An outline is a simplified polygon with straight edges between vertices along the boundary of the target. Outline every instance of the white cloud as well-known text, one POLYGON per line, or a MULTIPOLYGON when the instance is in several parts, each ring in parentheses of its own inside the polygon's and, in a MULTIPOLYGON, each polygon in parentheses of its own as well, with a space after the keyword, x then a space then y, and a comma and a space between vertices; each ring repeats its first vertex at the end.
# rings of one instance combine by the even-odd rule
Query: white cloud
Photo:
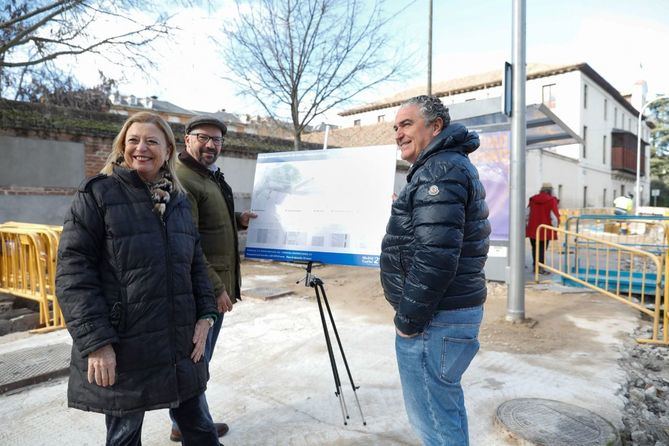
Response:
MULTIPOLYGON (((253 99, 235 96, 235 86, 220 77, 227 73, 220 49, 214 41, 224 42, 223 23, 237 16, 236 7, 226 2, 211 9, 191 8, 176 11, 172 22, 180 28, 172 40, 164 40, 155 44, 156 51, 153 57, 159 68, 151 74, 154 79, 145 79, 138 73, 132 73, 89 56, 78 58, 73 73, 85 84, 92 85, 98 82, 98 67, 111 77, 127 77, 120 87, 121 93, 142 96, 154 95, 183 107, 212 112, 224 108, 229 111, 256 114, 266 114, 253 99)), ((528 21, 527 61, 553 64, 587 62, 616 88, 626 93, 640 76, 647 80, 650 94, 661 93, 669 94, 669 59, 664 48, 669 40, 669 24, 653 17, 638 17, 600 10, 595 14, 581 16, 568 23, 551 22, 551 7, 543 11, 533 9, 528 21), (643 63, 643 72, 638 68, 643 63)), ((499 15, 487 26, 474 26, 470 23, 455 22, 445 24, 437 17, 435 38, 446 40, 434 42, 433 82, 500 68, 511 57, 510 10, 508 15, 499 15)), ((425 82, 427 62, 424 54, 427 36, 424 17, 416 12, 411 20, 420 24, 406 22, 404 14, 392 22, 394 37, 393 48, 402 58, 416 57, 408 65, 409 76, 400 83, 385 85, 356 97, 357 103, 374 101, 393 91, 425 82)), ((324 120, 336 121, 336 113, 331 112, 324 120)), ((100 24, 100 32, 112 25, 100 24)), ((243 3, 242 8, 250 8, 249 3, 243 3)))
MULTIPOLYGON (((221 78, 225 71, 225 65, 217 42, 224 42, 223 23, 236 15, 236 9, 227 7, 210 11, 198 8, 184 9, 176 12, 170 21, 171 25, 178 28, 171 38, 164 38, 154 43, 152 51, 146 50, 157 67, 152 70, 148 78, 139 71, 112 64, 96 55, 85 55, 75 58, 58 60, 58 65, 62 68, 70 70, 82 84, 92 86, 99 82, 98 70, 102 70, 107 77, 120 80, 119 90, 121 94, 132 94, 139 97, 156 95, 160 99, 169 101, 185 108, 206 111, 216 111, 222 109, 255 113, 259 108, 236 96, 233 85, 221 78)), ((120 23, 109 24, 101 21, 96 27, 98 34, 116 32, 124 25, 120 23)), ((147 14, 139 13, 143 20, 149 20, 147 14)))
POLYGON ((640 79, 647 80, 650 94, 663 92, 669 94, 669 60, 666 56, 666 44, 669 40, 669 25, 660 23, 653 20, 619 16, 602 13, 596 16, 584 17, 578 30, 572 38, 566 38, 563 45, 540 45, 528 46, 528 61, 542 59, 551 63, 565 63, 586 62, 615 87, 624 93, 631 91, 633 83, 640 79), (639 69, 642 63, 643 70, 639 69))

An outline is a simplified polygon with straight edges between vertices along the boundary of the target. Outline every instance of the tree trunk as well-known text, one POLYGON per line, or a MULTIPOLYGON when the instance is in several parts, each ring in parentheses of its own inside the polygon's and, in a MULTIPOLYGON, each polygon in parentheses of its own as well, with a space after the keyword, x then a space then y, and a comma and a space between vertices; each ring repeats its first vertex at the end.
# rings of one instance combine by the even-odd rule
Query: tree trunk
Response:
POLYGON ((295 151, 299 151, 301 148, 301 132, 295 131, 294 134, 294 149, 295 151))

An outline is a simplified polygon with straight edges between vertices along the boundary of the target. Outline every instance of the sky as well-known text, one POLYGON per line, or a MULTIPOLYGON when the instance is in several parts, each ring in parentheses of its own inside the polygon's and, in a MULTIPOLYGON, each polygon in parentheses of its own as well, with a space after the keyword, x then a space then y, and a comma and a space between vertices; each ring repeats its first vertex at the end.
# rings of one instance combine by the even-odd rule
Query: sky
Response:
MULTIPOLYGON (((622 93, 628 93, 636 80, 647 80, 649 97, 669 92, 669 0, 527 0, 527 63, 566 64, 586 62, 622 93)), ((156 44, 156 52, 151 55, 158 67, 148 79, 133 73, 121 72, 115 67, 87 57, 58 61, 61 68, 74 67, 73 72, 84 85, 98 84, 98 69, 102 69, 109 78, 127 78, 119 86, 119 93, 141 97, 154 95, 188 109, 213 112, 223 109, 233 113, 266 114, 251 98, 238 97, 234 84, 224 80, 226 68, 218 42, 224 41, 221 24, 237 14, 232 0, 212 0, 210 8, 190 8, 176 11, 172 23, 180 28, 173 39, 156 44)), ((511 61, 512 0, 434 0, 433 51, 433 83, 458 77, 502 68, 505 61, 511 61)), ((336 124, 340 118, 335 113, 351 106, 378 100, 397 90, 427 83, 428 0, 395 0, 386 2, 385 14, 393 17, 387 24, 390 35, 389 58, 398 57, 403 64, 401 81, 380 86, 357 96, 352 103, 314 120, 312 125, 324 121, 336 124)))

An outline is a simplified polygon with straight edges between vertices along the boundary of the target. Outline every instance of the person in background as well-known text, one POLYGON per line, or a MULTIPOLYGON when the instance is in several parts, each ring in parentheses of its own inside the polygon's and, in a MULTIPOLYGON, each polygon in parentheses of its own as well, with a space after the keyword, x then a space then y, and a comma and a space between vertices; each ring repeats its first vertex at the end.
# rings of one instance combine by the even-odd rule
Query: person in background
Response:
POLYGON ((478 337, 487 291, 484 271, 489 245, 490 226, 484 188, 468 156, 479 147, 479 136, 459 124, 451 124, 448 111, 437 97, 419 96, 408 100, 400 106, 395 119, 395 138, 402 158, 412 164, 407 176, 407 183, 393 203, 380 258, 381 281, 385 296, 395 310, 396 354, 405 406, 410 423, 426 446, 469 445, 468 424, 461 378, 479 349, 478 337))
POLYGON ((59 246, 56 282, 56 292, 73 342, 68 391, 68 405, 82 410, 105 413, 108 445, 141 445, 141 432, 145 410, 168 408, 181 429, 184 446, 219 445, 216 428, 201 404, 209 375, 204 357, 207 334, 218 317, 214 293, 208 278, 197 229, 193 223, 188 199, 174 172, 176 149, 174 136, 168 124, 157 115, 143 111, 128 118, 114 141, 112 151, 101 173, 83 182, 76 193, 66 218, 59 246))
POLYGON ((633 207, 633 196, 631 193, 626 195, 622 195, 614 199, 614 215, 628 215, 632 213, 633 207))
MULTIPOLYGON (((215 163, 221 152, 227 128, 225 124, 214 116, 206 115, 192 117, 186 124, 184 140, 187 148, 179 154, 176 166, 176 174, 186 190, 190 201, 194 222, 201 236, 208 276, 213 286, 217 301, 219 316, 208 336, 205 352, 206 359, 210 362, 221 329, 224 313, 232 311, 234 302, 241 299, 240 292, 241 279, 239 250, 237 233, 238 229, 246 229, 251 218, 258 217, 255 213, 247 211, 239 213, 234 210, 233 191, 226 181, 223 174, 215 163)), ((219 437, 225 435, 230 428, 226 423, 215 423, 219 437)), ((173 424, 170 439, 178 442, 181 437, 177 426, 173 424)))
MULTIPOLYGON (((558 227, 560 223, 560 218, 558 206, 558 199, 553 196, 553 186, 549 183, 543 183, 538 194, 533 195, 529 200, 526 210, 526 235, 530 240, 532 248, 533 270, 536 270, 537 261, 543 265, 545 262, 545 252, 548 247, 551 240, 557 239, 557 235, 556 231, 548 230, 540 230, 537 239, 537 228, 541 225, 549 225, 554 227, 558 227)), ((549 274, 551 273, 540 267, 540 274, 549 274)))

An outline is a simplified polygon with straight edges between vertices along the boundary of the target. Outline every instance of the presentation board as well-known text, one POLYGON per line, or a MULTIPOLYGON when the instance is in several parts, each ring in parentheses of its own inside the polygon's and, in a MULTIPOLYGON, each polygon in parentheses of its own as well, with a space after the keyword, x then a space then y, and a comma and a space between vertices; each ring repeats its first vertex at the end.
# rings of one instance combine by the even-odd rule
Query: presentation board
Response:
POLYGON ((251 207, 258 216, 250 222, 245 253, 245 257, 286 261, 313 261, 332 264, 378 267, 382 240, 390 214, 396 166, 396 149, 385 147, 358 147, 352 148, 258 154, 251 207))

